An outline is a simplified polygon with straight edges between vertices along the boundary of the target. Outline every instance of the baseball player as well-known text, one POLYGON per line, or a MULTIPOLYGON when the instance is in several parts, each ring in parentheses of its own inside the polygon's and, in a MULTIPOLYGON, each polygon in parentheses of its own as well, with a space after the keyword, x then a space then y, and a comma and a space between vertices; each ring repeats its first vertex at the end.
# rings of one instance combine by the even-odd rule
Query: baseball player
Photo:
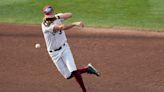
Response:
POLYGON ((63 13, 55 14, 55 12, 52 6, 48 5, 49 6, 45 6, 43 9, 44 16, 43 21, 41 25, 42 25, 42 31, 45 39, 46 47, 47 45, 47 50, 49 54, 52 59, 53 62, 56 66, 58 70, 66 79, 70 79, 74 77, 79 84, 83 91, 84 92, 86 92, 86 88, 85 88, 81 74, 86 73, 91 74, 95 74, 93 75, 99 76, 99 74, 95 68, 90 64, 89 64, 85 67, 81 69, 77 69, 76 65, 75 64, 74 59, 71 52, 65 33, 65 29, 66 30, 70 29, 76 26, 81 27, 82 27, 85 25, 81 22, 75 22, 69 25, 65 25, 63 24, 64 20, 66 20, 72 17, 72 13, 63 13))

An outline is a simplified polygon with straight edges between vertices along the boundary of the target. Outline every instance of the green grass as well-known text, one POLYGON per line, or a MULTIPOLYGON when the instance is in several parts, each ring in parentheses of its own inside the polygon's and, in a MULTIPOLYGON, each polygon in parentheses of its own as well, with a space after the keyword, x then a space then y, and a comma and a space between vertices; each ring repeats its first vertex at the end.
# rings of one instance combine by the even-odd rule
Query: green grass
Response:
POLYGON ((101 27, 135 27, 144 28, 159 29, 163 29, 164 27, 164 1, 162 0, 0 0, 0 22, 19 23, 39 24, 42 20, 42 16, 43 16, 41 12, 43 6, 48 5, 53 5, 56 9, 57 12, 71 12, 74 14, 73 18, 68 21, 67 23, 81 20, 85 22, 88 26, 101 27))

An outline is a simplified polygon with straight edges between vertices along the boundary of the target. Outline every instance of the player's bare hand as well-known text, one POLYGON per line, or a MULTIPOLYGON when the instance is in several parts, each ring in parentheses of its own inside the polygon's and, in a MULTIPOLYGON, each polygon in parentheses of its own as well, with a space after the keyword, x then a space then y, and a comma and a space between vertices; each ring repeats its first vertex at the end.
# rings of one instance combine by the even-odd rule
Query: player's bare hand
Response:
POLYGON ((79 27, 84 27, 84 23, 80 21, 81 22, 75 22, 71 24, 73 24, 79 27))

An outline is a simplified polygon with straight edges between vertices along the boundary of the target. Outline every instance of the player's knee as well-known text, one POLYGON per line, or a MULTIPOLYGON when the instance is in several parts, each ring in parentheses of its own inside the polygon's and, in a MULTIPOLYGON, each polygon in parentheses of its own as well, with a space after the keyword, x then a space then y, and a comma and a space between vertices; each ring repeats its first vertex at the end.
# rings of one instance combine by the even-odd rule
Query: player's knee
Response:
POLYGON ((73 77, 67 77, 69 78, 65 78, 68 80, 72 78, 73 77))
POLYGON ((65 79, 69 79, 67 80, 71 79, 73 76, 73 71, 70 76, 65 79))
POLYGON ((71 79, 73 77, 78 75, 78 71, 73 71, 70 76, 65 79, 69 79, 67 80, 71 79))

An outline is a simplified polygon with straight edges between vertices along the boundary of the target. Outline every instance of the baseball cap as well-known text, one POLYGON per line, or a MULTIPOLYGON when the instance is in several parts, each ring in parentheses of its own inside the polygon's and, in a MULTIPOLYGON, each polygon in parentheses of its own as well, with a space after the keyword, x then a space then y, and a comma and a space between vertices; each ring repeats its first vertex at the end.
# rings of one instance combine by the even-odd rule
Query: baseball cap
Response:
POLYGON ((54 10, 52 6, 50 5, 48 5, 43 8, 43 13, 46 15, 50 15, 53 11, 54 10))

